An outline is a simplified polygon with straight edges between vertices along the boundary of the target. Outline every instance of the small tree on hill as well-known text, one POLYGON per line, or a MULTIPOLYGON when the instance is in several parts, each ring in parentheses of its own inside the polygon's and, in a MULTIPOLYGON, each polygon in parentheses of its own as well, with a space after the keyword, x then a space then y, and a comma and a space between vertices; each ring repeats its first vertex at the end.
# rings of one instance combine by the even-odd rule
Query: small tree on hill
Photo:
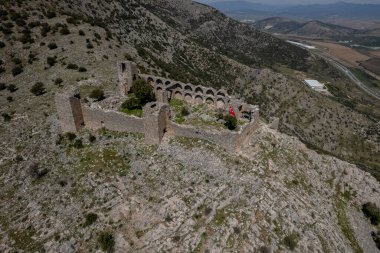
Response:
POLYGON ((134 81, 131 88, 131 93, 133 93, 134 94, 136 98, 140 100, 140 104, 143 106, 147 103, 154 101, 155 101, 155 97, 153 91, 153 87, 143 79, 139 79, 139 80, 134 81))
POLYGON ((234 117, 230 115, 226 115, 224 119, 226 122, 225 121, 225 125, 229 130, 233 130, 236 129, 237 125, 237 121, 236 117, 234 117))
POLYGON ((104 91, 102 89, 98 88, 93 90, 92 91, 89 97, 98 101, 100 101, 104 99, 105 97, 104 91))
POLYGON ((33 85, 30 91, 35 95, 38 96, 42 95, 46 92, 45 89, 44 84, 41 82, 37 82, 37 83, 33 85))

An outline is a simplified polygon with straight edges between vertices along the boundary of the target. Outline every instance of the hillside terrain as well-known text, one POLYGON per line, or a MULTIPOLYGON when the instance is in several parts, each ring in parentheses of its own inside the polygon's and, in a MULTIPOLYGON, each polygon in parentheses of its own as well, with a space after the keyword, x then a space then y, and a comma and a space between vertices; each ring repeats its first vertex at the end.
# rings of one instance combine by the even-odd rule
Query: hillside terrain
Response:
MULTIPOLYGON (((308 89, 297 78, 274 72, 280 69, 296 71, 303 74, 318 74, 337 81, 349 90, 352 84, 331 66, 322 60, 312 57, 308 52, 225 16, 214 9, 187 0, 42 1, 4 1, 0 9, 0 137, 0 196, 3 201, 0 207, 0 252, 89 252, 113 250, 119 252, 183 252, 254 251, 269 252, 283 249, 301 252, 377 252, 370 233, 377 230, 363 215, 359 208, 366 202, 379 203, 379 168, 379 120, 370 113, 363 113, 358 107, 373 103, 365 98, 359 101, 345 95, 343 90, 338 98, 325 97, 308 89), (128 59, 137 62, 140 71, 177 80, 226 89, 229 93, 261 107, 262 127, 239 154, 231 154, 207 142, 179 138, 168 140, 158 147, 142 145, 142 136, 104 131, 92 132, 83 131, 75 135, 60 135, 53 94, 63 91, 72 85, 86 87, 101 87, 107 96, 117 91, 117 62, 128 59), (280 130, 294 137, 268 129, 265 123, 271 117, 280 117, 280 130), (32 90, 36 84, 44 89, 32 90)), ((378 105, 372 104, 371 110, 379 110, 378 105)))

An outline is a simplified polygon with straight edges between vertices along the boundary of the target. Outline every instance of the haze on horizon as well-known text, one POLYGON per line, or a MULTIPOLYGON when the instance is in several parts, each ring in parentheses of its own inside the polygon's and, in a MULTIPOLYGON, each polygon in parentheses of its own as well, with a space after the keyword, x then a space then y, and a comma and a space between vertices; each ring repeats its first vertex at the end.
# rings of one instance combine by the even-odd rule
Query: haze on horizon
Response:
MULTIPOLYGON (((380 0, 346 0, 342 1, 332 0, 244 0, 248 2, 249 2, 265 4, 271 4, 292 5, 298 5, 319 4, 329 4, 339 2, 355 3, 360 4, 380 4, 380 0)), ((214 2, 237 1, 242 1, 240 0, 195 0, 195 1, 207 4, 214 2)))

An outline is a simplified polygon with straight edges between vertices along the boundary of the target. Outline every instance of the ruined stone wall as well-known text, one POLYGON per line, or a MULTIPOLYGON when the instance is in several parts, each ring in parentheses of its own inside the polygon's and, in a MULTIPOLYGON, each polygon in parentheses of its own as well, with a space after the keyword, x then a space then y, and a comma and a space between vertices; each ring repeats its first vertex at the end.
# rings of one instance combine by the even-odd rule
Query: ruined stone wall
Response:
POLYGON ((85 123, 85 127, 89 129, 95 130, 99 129, 103 127, 110 130, 114 131, 125 132, 131 132, 144 133, 143 123, 143 119, 131 116, 128 116, 123 113, 115 111, 109 111, 102 109, 95 108, 91 108, 85 105, 82 108, 85 123))
MULTIPOLYGON (((70 90, 65 93, 57 93, 55 97, 55 102, 61 127, 64 132, 75 132, 79 131, 82 126, 83 128, 84 121, 82 111, 81 103, 79 98, 75 96, 77 91, 70 90)), ((78 94, 79 96, 79 91, 78 94)))
POLYGON ((163 137, 166 131, 169 120, 169 107, 167 104, 152 102, 154 103, 149 103, 145 106, 144 111, 144 125, 145 143, 151 145, 160 144, 163 137))
POLYGON ((126 62, 121 62, 117 64, 118 72, 119 88, 121 96, 122 95, 126 95, 129 91, 134 80, 138 79, 138 71, 137 66, 134 62, 128 61, 124 61, 126 62))

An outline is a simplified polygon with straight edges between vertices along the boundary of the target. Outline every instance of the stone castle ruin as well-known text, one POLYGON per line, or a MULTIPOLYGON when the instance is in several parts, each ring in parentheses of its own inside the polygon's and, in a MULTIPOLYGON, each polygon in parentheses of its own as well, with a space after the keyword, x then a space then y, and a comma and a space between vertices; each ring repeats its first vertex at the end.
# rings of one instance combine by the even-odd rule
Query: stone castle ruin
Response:
POLYGON ((240 100, 232 98, 223 90, 216 90, 212 88, 201 86, 197 86, 163 78, 149 75, 139 74, 136 64, 128 61, 118 64, 119 90, 120 96, 114 98, 121 101, 120 97, 125 99, 134 80, 143 79, 152 85, 157 102, 148 103, 143 109, 143 118, 131 116, 113 109, 102 108, 98 104, 85 102, 81 98, 79 89, 74 89, 61 93, 56 93, 55 100, 58 114, 61 126, 63 132, 77 132, 84 128, 95 130, 105 128, 113 131, 139 133, 143 133, 145 141, 148 145, 160 144, 165 135, 172 136, 179 136, 203 139, 221 145, 227 149, 234 150, 238 149, 249 135, 258 127, 259 113, 259 107, 245 103, 240 100), (192 105, 206 104, 213 109, 226 111, 231 105, 236 113, 237 118, 243 119, 246 123, 237 131, 210 131, 190 126, 177 124, 170 120, 171 116, 171 111, 168 102, 173 99, 183 100, 192 105))

